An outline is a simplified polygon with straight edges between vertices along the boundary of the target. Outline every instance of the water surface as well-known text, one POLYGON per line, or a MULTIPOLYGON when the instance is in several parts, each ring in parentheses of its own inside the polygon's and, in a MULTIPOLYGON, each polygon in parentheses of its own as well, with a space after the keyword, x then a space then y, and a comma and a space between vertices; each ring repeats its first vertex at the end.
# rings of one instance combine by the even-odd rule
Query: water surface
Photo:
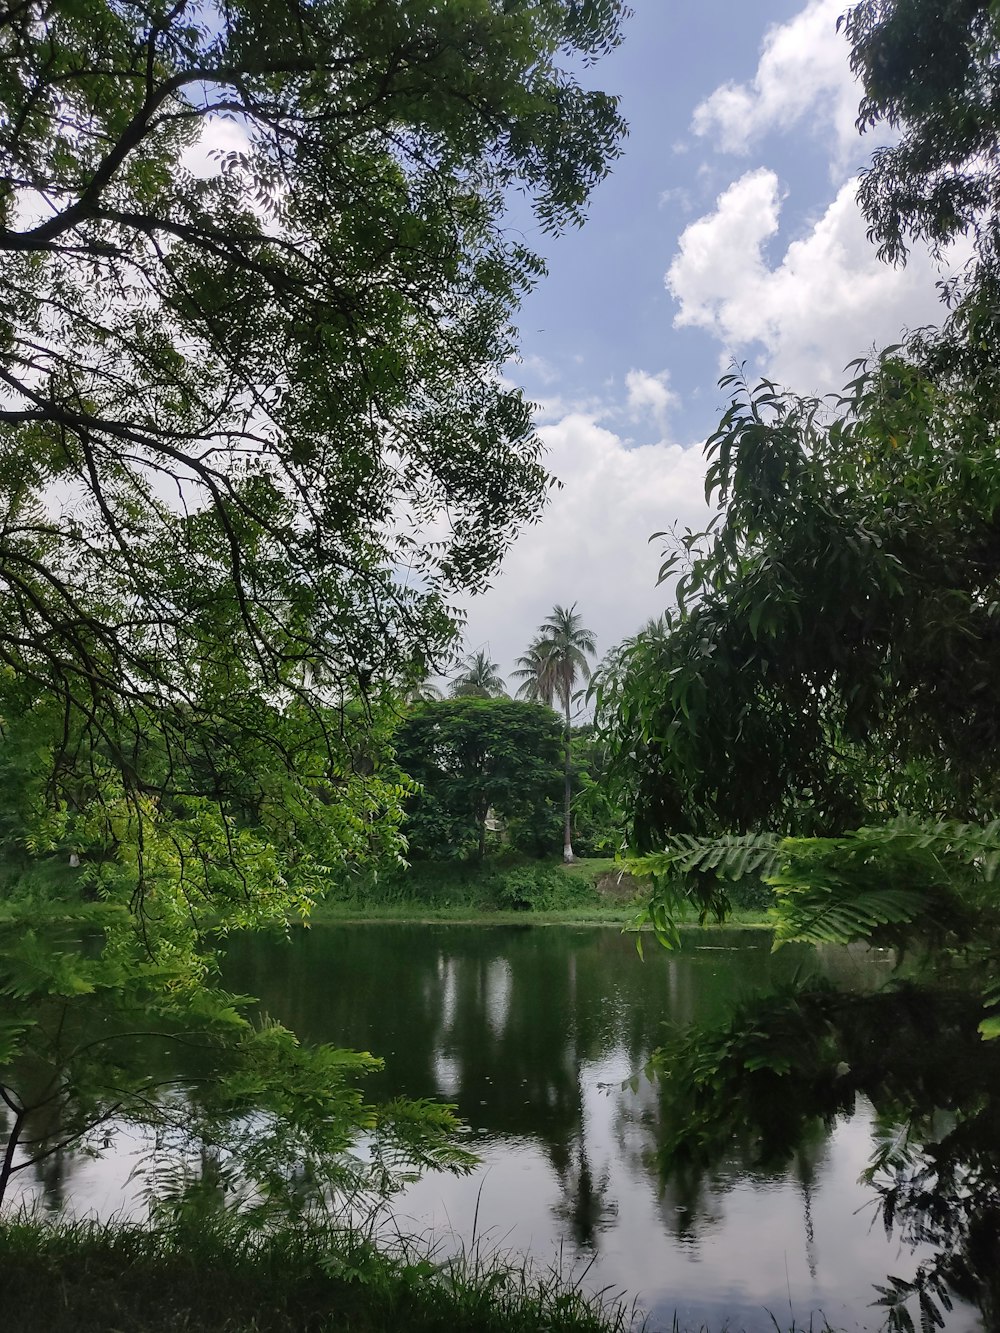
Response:
MULTIPOLYGON (((478 1237, 487 1248, 528 1252, 539 1265, 576 1266, 587 1286, 625 1293, 650 1313, 650 1329, 669 1328, 675 1310, 682 1325, 770 1330, 823 1321, 842 1329, 878 1329, 873 1284, 914 1271, 914 1258, 884 1234, 867 1189, 857 1182, 870 1152, 873 1114, 866 1102, 828 1129, 819 1127, 780 1170, 761 1172, 734 1153, 712 1170, 664 1179, 657 1152, 664 1089, 641 1078, 623 1088, 662 1038, 666 1025, 721 1020, 735 1000, 766 990, 802 970, 820 970, 851 986, 872 987, 885 978, 889 961, 876 953, 785 949, 772 955, 767 933, 742 931, 692 932, 677 955, 650 946, 641 962, 632 939, 611 928, 377 924, 297 930, 290 942, 256 936, 231 941, 225 979, 232 988, 260 997, 263 1010, 307 1039, 369 1050, 385 1058, 386 1068, 367 1087, 371 1096, 434 1096, 457 1105, 483 1163, 471 1176, 428 1175, 393 1203, 398 1225, 409 1232, 431 1233, 445 1245, 478 1237)), ((37 1180, 53 1202, 106 1212, 132 1200, 128 1176, 136 1141, 122 1135, 115 1160, 61 1162, 57 1180, 37 1180)), ((975 1318, 955 1311, 949 1329, 975 1329, 975 1318)))

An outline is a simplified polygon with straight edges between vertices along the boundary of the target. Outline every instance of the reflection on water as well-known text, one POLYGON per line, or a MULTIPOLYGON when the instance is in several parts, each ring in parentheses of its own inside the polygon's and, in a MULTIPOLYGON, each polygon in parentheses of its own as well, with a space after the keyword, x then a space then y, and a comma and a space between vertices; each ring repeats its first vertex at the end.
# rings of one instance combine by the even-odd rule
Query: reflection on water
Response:
MULTIPOLYGON (((857 1183, 871 1150, 873 1116, 866 1103, 828 1130, 818 1127, 779 1171, 757 1171, 735 1153, 712 1168, 663 1179, 658 1164, 658 1133, 667 1090, 641 1079, 624 1091, 620 1084, 642 1066, 667 1024, 720 1020, 735 1000, 769 988, 801 969, 818 968, 855 987, 877 985, 889 964, 880 956, 843 950, 770 952, 770 939, 759 933, 717 931, 689 936, 680 955, 650 949, 643 964, 630 939, 606 928, 415 926, 378 924, 298 931, 290 943, 257 937, 231 941, 226 982, 239 991, 260 996, 263 1010, 291 1026, 302 1038, 371 1050, 387 1061, 370 1095, 432 1095, 455 1103, 468 1124, 483 1165, 469 1178, 430 1175, 394 1203, 402 1228, 531 1253, 540 1264, 578 1262, 588 1284, 634 1295, 651 1314, 650 1328, 668 1327, 676 1308, 682 1324, 774 1329, 768 1310, 784 1328, 820 1312, 837 1328, 878 1328, 871 1287, 890 1272, 912 1273, 915 1260, 875 1227, 867 1189, 857 1183)), ((30 1187, 58 1205, 114 1211, 130 1198, 129 1171, 143 1145, 124 1137, 116 1155, 97 1162, 64 1156, 30 1187)), ((949 1329, 974 1329, 975 1319, 955 1311, 949 1329)))

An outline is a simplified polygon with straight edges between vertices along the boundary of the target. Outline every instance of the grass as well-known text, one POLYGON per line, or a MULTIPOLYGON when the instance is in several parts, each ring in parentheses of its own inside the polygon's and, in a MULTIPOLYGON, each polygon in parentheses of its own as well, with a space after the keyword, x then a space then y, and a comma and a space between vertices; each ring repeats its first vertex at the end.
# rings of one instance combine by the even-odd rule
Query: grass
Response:
POLYGON ((152 1228, 88 1221, 45 1223, 26 1218, 0 1224, 0 1298, 4 1333, 192 1333, 449 1333, 539 1333, 625 1333, 634 1323, 631 1312, 600 1297, 584 1295, 577 1284, 556 1272, 534 1273, 525 1264, 494 1253, 438 1258, 421 1243, 401 1240, 387 1250, 376 1247, 364 1232, 303 1227, 261 1235, 227 1214, 215 1222, 152 1228))
MULTIPOLYGON (((369 922, 420 924, 449 923, 487 926, 528 925, 627 926, 637 913, 637 905, 628 903, 602 903, 574 908, 525 911, 475 909, 460 905, 422 906, 416 902, 389 904, 327 901, 317 904, 309 918, 309 924, 361 924, 369 922)), ((772 925, 765 911, 736 908, 723 926, 747 929, 770 929, 772 925)), ((682 931, 700 929, 697 918, 693 915, 677 924, 682 931)), ((709 924, 706 929, 715 929, 714 924, 709 924)))
MULTIPOLYGON (((581 859, 567 866, 556 860, 472 863, 420 863, 336 890, 315 906, 310 919, 314 923, 395 922, 441 922, 500 925, 510 924, 625 926, 636 916, 642 885, 635 885, 636 897, 629 899, 630 882, 626 880, 621 896, 599 890, 598 882, 622 868, 612 857, 581 859)), ((41 926, 66 922, 98 926, 123 909, 120 905, 80 899, 77 871, 62 858, 49 857, 27 864, 0 861, 0 922, 26 920, 41 926)), ((730 925, 767 926, 765 911, 742 906, 735 908, 730 925)))
POLYGON ((341 902, 328 900, 317 904, 310 916, 310 922, 317 924, 377 922, 425 923, 448 922, 453 924, 502 925, 625 925, 635 914, 636 908, 630 904, 596 903, 567 908, 520 911, 459 904, 422 904, 416 901, 409 902, 367 904, 356 901, 341 902))
MULTIPOLYGON (((626 881, 619 896, 598 889, 598 882, 621 869, 620 863, 608 857, 582 859, 566 867, 558 862, 421 863, 334 893, 316 905, 310 919, 317 924, 379 921, 501 925, 628 925, 638 913, 644 886, 626 881)), ((735 906, 728 925, 766 928, 769 924, 764 905, 751 895, 749 903, 735 906)), ((683 927, 697 928, 697 920, 693 912, 683 927)))
POLYGON ((562 874, 575 878, 582 878, 591 884, 605 874, 621 869, 621 865, 612 856, 602 858, 580 858, 569 864, 558 863, 557 867, 562 874))
MULTIPOLYGON (((28 1215, 0 1222, 0 1304, 4 1333, 247 1333, 628 1333, 645 1329, 635 1309, 602 1294, 585 1294, 580 1281, 554 1269, 537 1271, 520 1258, 474 1246, 472 1252, 440 1257, 423 1242, 400 1237, 387 1248, 374 1244, 370 1230, 300 1225, 261 1234, 237 1214, 223 1213, 203 1221, 185 1220, 158 1227, 90 1220, 44 1222, 28 1215)), ((819 1326, 811 1320, 807 1327, 793 1322, 786 1333, 835 1333, 825 1320, 819 1326)), ((675 1317, 668 1333, 696 1333, 683 1328, 675 1317)), ((738 1333, 736 1326, 727 1324, 716 1333, 738 1333)))

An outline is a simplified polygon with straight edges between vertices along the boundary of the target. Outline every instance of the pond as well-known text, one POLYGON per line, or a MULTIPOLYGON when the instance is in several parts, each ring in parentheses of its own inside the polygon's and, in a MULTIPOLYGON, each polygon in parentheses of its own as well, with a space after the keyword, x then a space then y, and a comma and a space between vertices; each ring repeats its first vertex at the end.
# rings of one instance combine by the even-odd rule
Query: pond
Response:
MULTIPOLYGON (((302 1038, 370 1050, 384 1057, 386 1068, 369 1086, 371 1096, 434 1096, 457 1105, 482 1164, 470 1177, 430 1174, 393 1201, 394 1222, 402 1231, 432 1236, 445 1246, 478 1238, 484 1248, 530 1253, 537 1265, 562 1264, 588 1286, 636 1298, 652 1329, 668 1329, 676 1311, 681 1326, 757 1330, 792 1327, 879 1328, 873 1284, 914 1271, 915 1257, 886 1235, 860 1177, 873 1145, 873 1112, 864 1101, 828 1129, 820 1127, 781 1169, 762 1173, 733 1152, 712 1170, 663 1179, 657 1155, 663 1089, 641 1078, 625 1087, 671 1024, 721 1019, 734 1001, 768 989, 804 970, 819 970, 852 987, 880 985, 890 965, 885 955, 839 949, 770 951, 769 935, 752 931, 690 932, 679 954, 649 947, 640 961, 633 939, 612 928, 372 924, 314 928, 284 940, 247 936, 230 942, 225 978, 232 988, 261 997, 263 1011, 291 1026, 302 1038)), ((138 1184, 128 1179, 141 1144, 123 1133, 105 1159, 64 1157, 24 1187, 76 1212, 138 1209, 138 1184)), ((955 1309, 947 1327, 957 1331, 981 1327, 970 1310, 955 1309)))

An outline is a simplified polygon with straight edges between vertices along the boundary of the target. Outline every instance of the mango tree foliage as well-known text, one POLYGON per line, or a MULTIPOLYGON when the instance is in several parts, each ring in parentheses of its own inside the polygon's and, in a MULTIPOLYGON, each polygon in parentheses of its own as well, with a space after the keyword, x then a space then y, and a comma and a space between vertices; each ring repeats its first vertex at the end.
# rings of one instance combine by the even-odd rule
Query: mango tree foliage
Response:
POLYGON ((863 943, 892 949, 905 971, 873 997, 787 995, 747 1006, 717 1033, 680 1035, 655 1056, 650 1071, 669 1083, 678 1154, 719 1152, 732 1134, 748 1135, 770 1153, 786 1152, 810 1121, 854 1109, 859 1092, 872 1099, 900 1146, 873 1159, 871 1171, 884 1222, 893 1233, 937 1247, 912 1280, 891 1278, 880 1295, 892 1329, 940 1325, 956 1293, 978 1302, 990 1322, 996 1310, 995 1063, 983 1040, 998 1036, 996 970, 1000 932, 996 675, 1000 660, 1000 465, 981 380, 931 373, 924 340, 863 366, 837 403, 806 402, 766 384, 751 392, 741 385, 709 448, 708 486, 721 503, 713 528, 667 556, 666 573, 681 565, 677 610, 614 655, 597 688, 598 706, 635 845, 647 852, 632 868, 655 879, 645 917, 665 944, 677 944, 676 916, 693 904, 702 916, 728 914, 732 880, 757 874, 773 888, 775 942, 863 943), (970 1064, 982 1060, 991 1074, 955 1083, 942 1101, 925 1045, 902 1039, 894 1024, 918 1013, 926 1033, 945 1021, 970 1064), (935 1109, 953 1111, 955 1130, 942 1133, 935 1109), (914 987, 900 1000, 901 977, 914 987))
POLYGON ((997 218, 1000 214, 1000 173, 993 153, 1000 129, 1000 15, 991 0, 962 0, 943 6, 935 0, 862 0, 847 11, 840 23, 851 46, 851 65, 864 90, 857 123, 861 131, 887 125, 897 132, 892 143, 875 150, 870 167, 863 173, 859 199, 881 254, 894 262, 905 257, 914 240, 926 241, 936 251, 963 234, 974 236, 980 264, 993 266, 998 256, 997 218))
POLYGON ((940 330, 923 331, 857 371, 839 401, 805 401, 765 383, 753 391, 733 376, 733 402, 709 444, 708 490, 720 504, 708 534, 688 534, 664 564, 664 576, 680 569, 678 610, 615 654, 599 685, 598 700, 642 867, 657 878, 647 914, 665 942, 675 942, 674 916, 685 903, 726 914, 728 880, 747 872, 761 875, 775 889, 775 939, 891 945, 904 967, 873 997, 796 991, 745 1005, 719 1032, 678 1035, 654 1058, 652 1071, 669 1082, 676 1157, 724 1152, 734 1134, 751 1138, 768 1157, 792 1151, 810 1121, 852 1111, 861 1092, 879 1111, 881 1139, 869 1171, 886 1227, 908 1242, 931 1244, 913 1279, 889 1278, 879 1297, 891 1329, 945 1327, 956 1294, 978 1304, 988 1327, 998 1313, 997 1082, 998 1007, 999 719, 995 690, 1000 644, 1000 456, 996 448, 998 303, 997 76, 1000 35, 997 5, 987 1, 863 0, 843 20, 864 90, 858 126, 890 125, 893 143, 877 150, 858 194, 882 256, 901 263, 916 239, 939 251, 963 236, 972 242, 972 261, 943 291, 952 308, 940 330))
POLYGON ((732 378, 733 402, 708 444, 707 489, 720 508, 710 531, 687 537, 684 559, 669 554, 663 574, 681 566, 676 609, 667 613, 663 633, 642 633, 619 653, 597 684, 596 697, 612 753, 612 773, 626 805, 635 847, 650 851, 669 832, 836 832, 905 808, 934 817, 987 818, 998 801, 996 758, 1000 725, 991 684, 1000 665, 999 541, 1000 461, 974 385, 938 384, 918 365, 893 351, 859 371, 837 404, 798 399, 765 383, 753 391, 732 378))

